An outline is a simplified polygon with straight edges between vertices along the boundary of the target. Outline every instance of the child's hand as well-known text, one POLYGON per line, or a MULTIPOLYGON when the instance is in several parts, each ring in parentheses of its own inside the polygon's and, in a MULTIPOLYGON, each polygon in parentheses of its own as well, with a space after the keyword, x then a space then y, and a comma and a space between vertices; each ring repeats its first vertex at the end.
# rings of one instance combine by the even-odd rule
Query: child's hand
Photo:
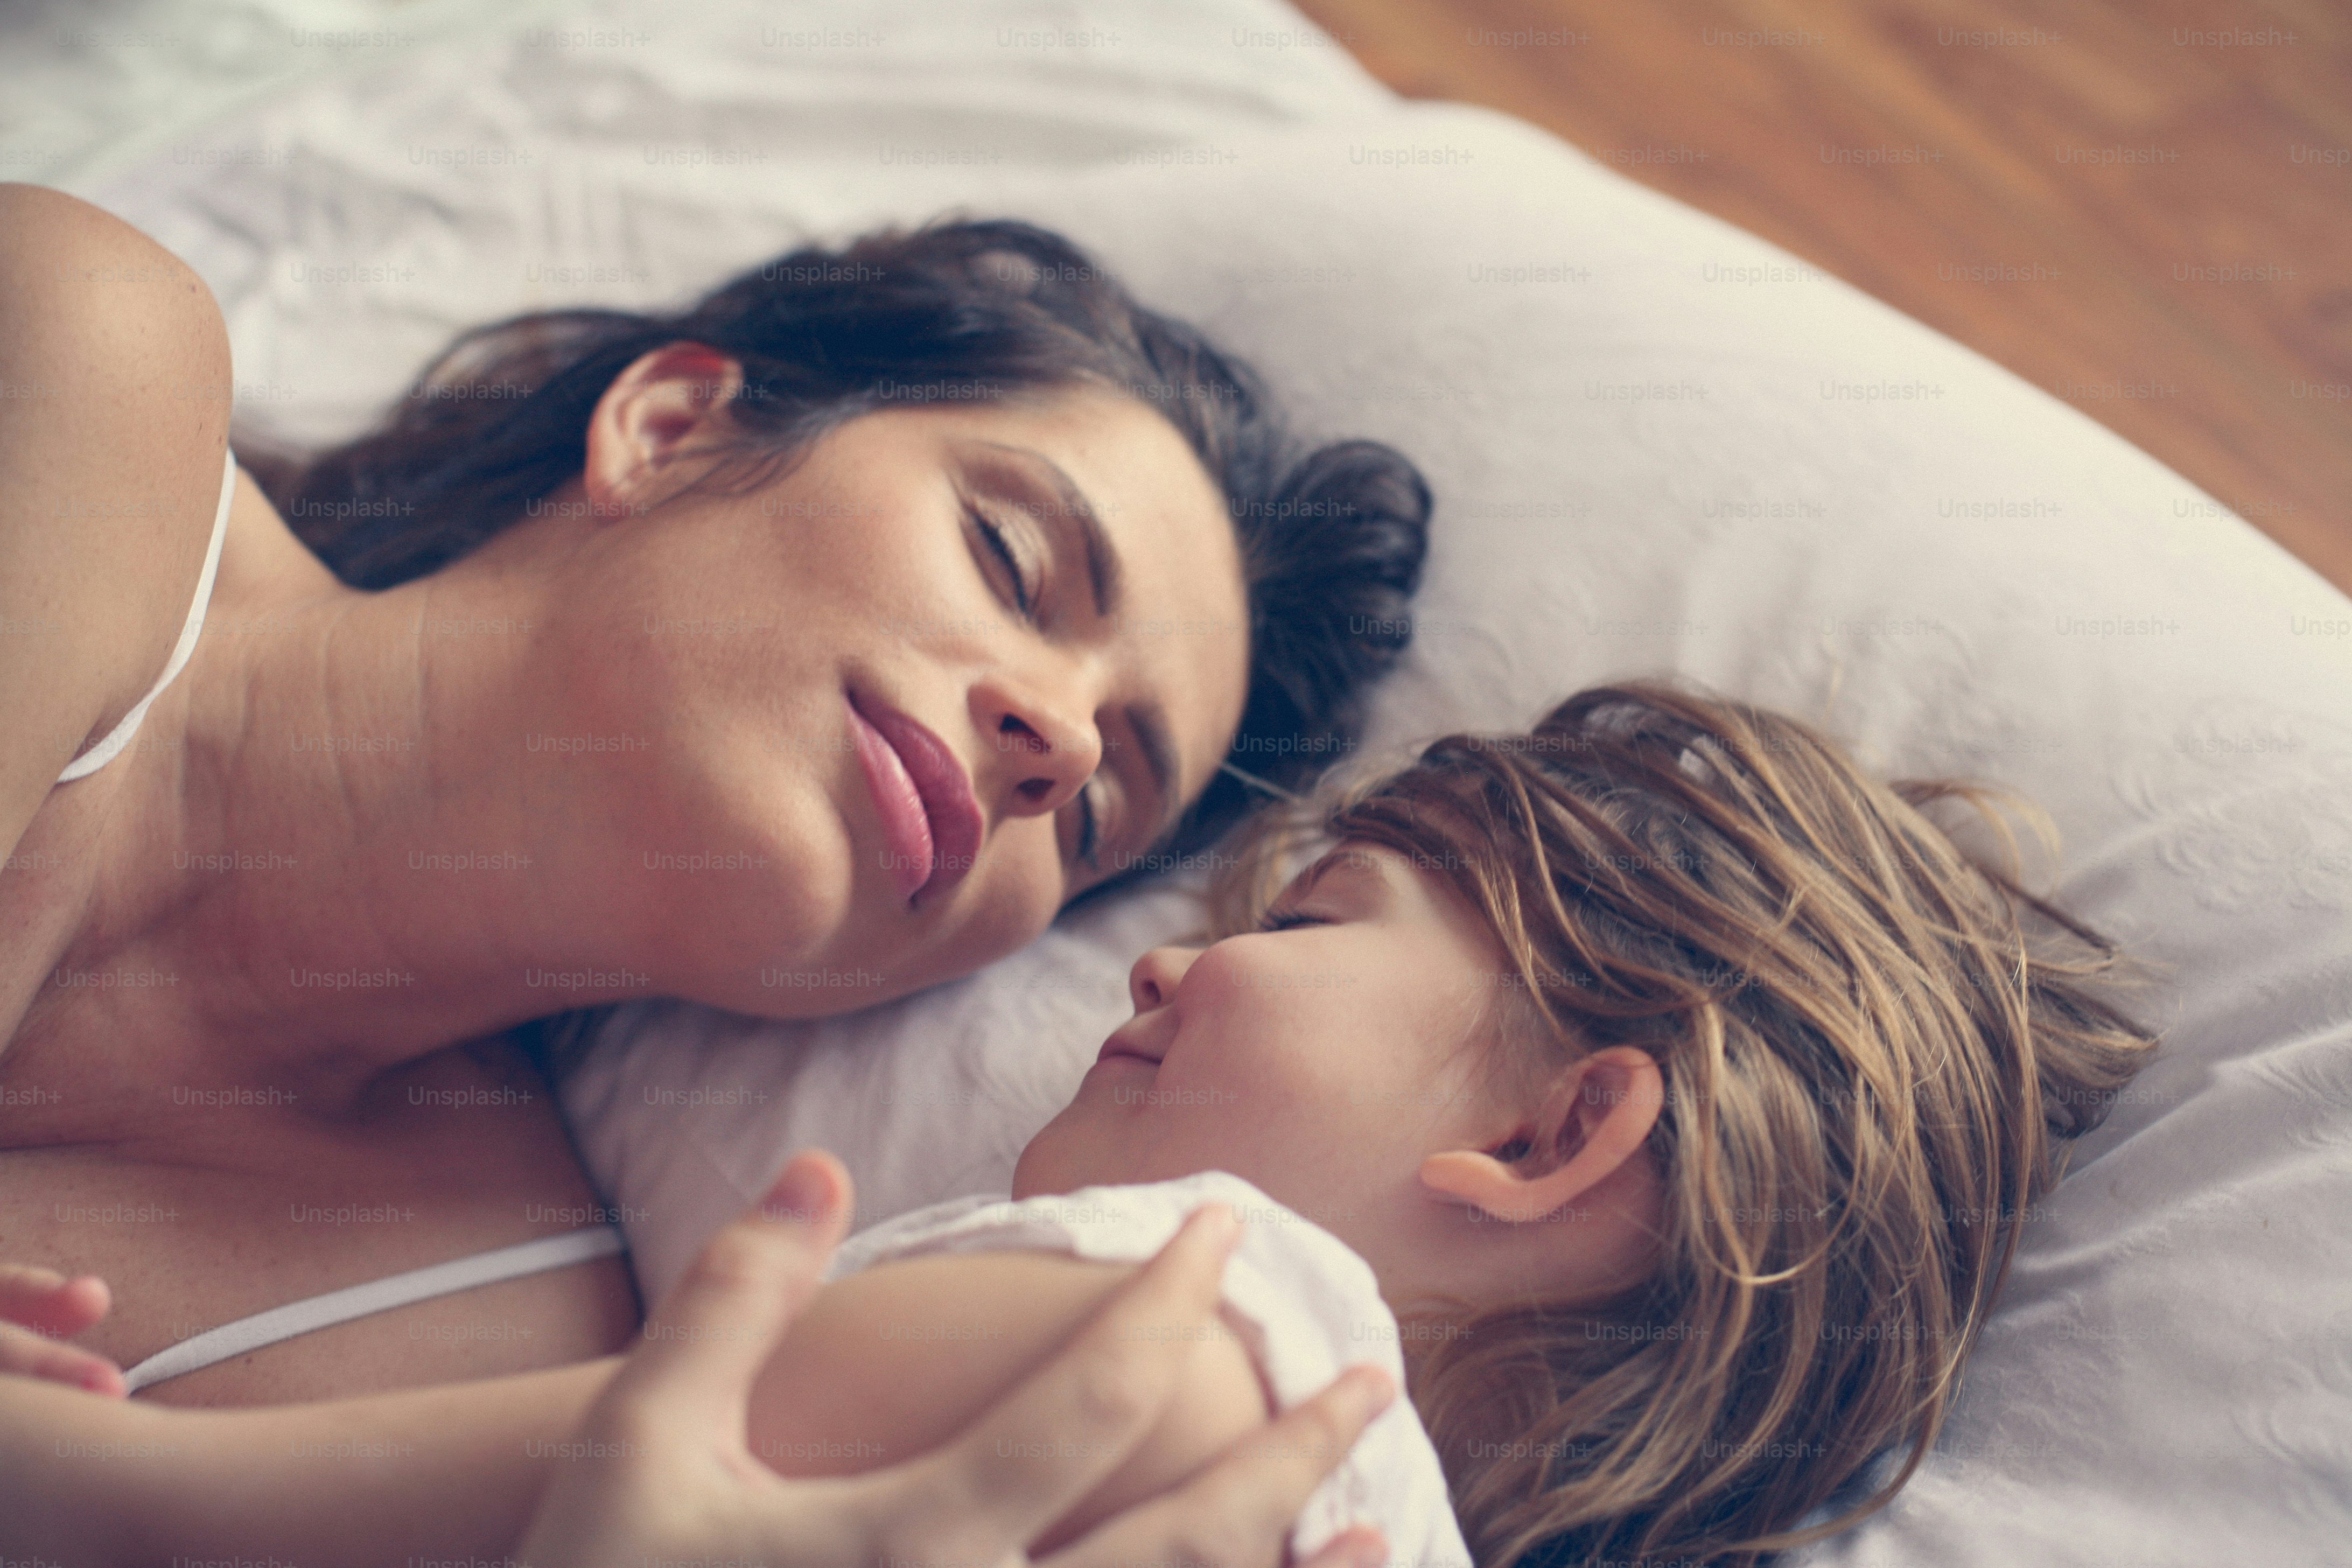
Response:
MULTIPOLYGON (((1029 1563, 1023 1546, 1068 1510, 1144 1438, 1179 1387, 1187 1339, 1140 1328, 1213 1320, 1234 1225, 1204 1210, 1112 1298, 1087 1331, 957 1439, 906 1465, 848 1478, 788 1480, 769 1469, 746 1447, 749 1393, 788 1324, 814 1292, 850 1210, 848 1174, 829 1156, 803 1154, 789 1166, 764 1206, 722 1232, 673 1293, 575 1435, 593 1458, 568 1466, 549 1488, 515 1558, 551 1568, 631 1568, 657 1558, 733 1560, 784 1568, 882 1561, 1029 1563), (1044 1447, 1065 1456, 1049 1463, 1003 1458, 1044 1447)), ((1267 1568, 1283 1560, 1290 1525, 1305 1500, 1393 1393, 1377 1374, 1358 1373, 1271 1424, 1180 1489, 1108 1521, 1045 1562, 1048 1568, 1179 1561, 1211 1568, 1267 1568)), ((1349 1531, 1302 1568, 1332 1568, 1386 1561, 1377 1531, 1349 1531)))
POLYGON ((0 1373, 27 1376, 66 1384, 112 1397, 124 1397, 128 1393, 121 1371, 111 1361, 62 1342, 90 1328, 108 1313, 111 1298, 104 1281, 89 1275, 72 1279, 43 1268, 0 1264, 0 1373))

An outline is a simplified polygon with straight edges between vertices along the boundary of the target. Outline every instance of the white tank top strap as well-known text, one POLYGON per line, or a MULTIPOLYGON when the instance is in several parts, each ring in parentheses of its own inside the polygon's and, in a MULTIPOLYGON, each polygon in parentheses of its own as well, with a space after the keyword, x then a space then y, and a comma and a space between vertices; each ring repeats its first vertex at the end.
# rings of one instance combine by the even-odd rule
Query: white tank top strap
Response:
POLYGON ((99 742, 72 760, 58 776, 58 784, 73 782, 97 771, 123 751, 139 729, 151 705, 171 684, 193 655, 201 631, 215 581, 234 493, 236 466, 233 451, 225 454, 223 483, 205 558, 194 595, 181 632, 160 679, 142 700, 99 742))
POLYGON ((276 1343, 350 1321, 438 1297, 624 1253, 626 1243, 619 1227, 604 1225, 542 1237, 329 1292, 240 1319, 174 1344, 128 1369, 124 1376, 131 1393, 276 1343))

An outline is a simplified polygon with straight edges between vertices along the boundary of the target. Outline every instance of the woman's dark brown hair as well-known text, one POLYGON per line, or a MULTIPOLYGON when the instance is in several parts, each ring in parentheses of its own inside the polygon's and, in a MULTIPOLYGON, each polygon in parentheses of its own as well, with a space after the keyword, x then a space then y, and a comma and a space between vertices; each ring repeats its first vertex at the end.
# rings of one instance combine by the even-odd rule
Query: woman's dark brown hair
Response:
MULTIPOLYGON (((2099 995, 2093 982, 2119 961, 2109 943, 1998 869, 1972 860, 1923 809, 1963 800, 2010 838, 1989 790, 1950 782, 1879 783, 1801 721, 1654 682, 1584 690, 1525 734, 1446 736, 1399 773, 1358 786, 1297 826, 1331 839, 1383 845, 1449 882, 1482 914, 1510 965, 1494 992, 1500 1082, 1529 1096, 1584 1053, 1630 1045, 1659 1064, 1666 1100, 1649 1142, 1665 1193, 1659 1268, 1644 1286, 1611 1301, 1527 1301, 1498 1310, 1400 1304, 1401 1315, 1444 1323, 1412 1372, 1412 1393, 1448 1470, 1458 1519, 1482 1568, 1619 1564, 1742 1564, 1853 1523, 1901 1487, 1934 1442, 2032 1206, 2060 1175, 2068 1142, 2095 1127, 2153 1050, 2153 1037, 2099 995), (1901 1458, 1890 1479, 1827 1525, 1798 1525, 1890 1449, 1901 1458)), ((1219 929, 1247 929, 1278 879, 1282 831, 1259 837, 1220 891, 1219 929)))
MULTIPOLYGON (((1412 464, 1386 445, 1352 440, 1302 452, 1287 438, 1255 374, 1190 326, 1141 307, 1091 258, 1061 237, 1021 222, 961 221, 870 235, 837 249, 803 247, 746 272, 675 314, 572 309, 516 317, 467 331, 432 363, 378 429, 301 461, 239 451, 297 534, 347 584, 377 589, 423 575, 469 552, 583 470, 589 416, 616 375, 644 353, 676 341, 699 342, 740 362, 744 384, 730 407, 743 447, 705 482, 755 488, 782 474, 825 432, 867 411, 1095 384, 1118 388, 1160 412, 1184 437, 1224 496, 1241 547, 1250 608, 1251 687, 1231 755, 1243 770, 1279 785, 1294 785, 1350 746, 1364 688, 1401 655, 1426 547, 1430 492, 1412 464)), ((1246 785, 1222 770, 1163 847, 1183 851, 1210 841, 1251 803, 1246 785)))

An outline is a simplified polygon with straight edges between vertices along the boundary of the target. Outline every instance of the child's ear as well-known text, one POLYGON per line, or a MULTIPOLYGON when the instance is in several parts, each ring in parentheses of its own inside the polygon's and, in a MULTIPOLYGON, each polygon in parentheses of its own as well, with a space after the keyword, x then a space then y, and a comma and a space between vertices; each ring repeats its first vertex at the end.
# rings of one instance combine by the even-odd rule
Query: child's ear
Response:
POLYGON ((1424 1186, 1505 1222, 1535 1221, 1565 1207, 1621 1168, 1642 1147, 1654 1125, 1664 1103, 1663 1078, 1654 1058, 1635 1047, 1614 1047, 1589 1055, 1561 1074, 1536 1114, 1494 1151, 1448 1151, 1426 1158, 1419 1174, 1424 1186))

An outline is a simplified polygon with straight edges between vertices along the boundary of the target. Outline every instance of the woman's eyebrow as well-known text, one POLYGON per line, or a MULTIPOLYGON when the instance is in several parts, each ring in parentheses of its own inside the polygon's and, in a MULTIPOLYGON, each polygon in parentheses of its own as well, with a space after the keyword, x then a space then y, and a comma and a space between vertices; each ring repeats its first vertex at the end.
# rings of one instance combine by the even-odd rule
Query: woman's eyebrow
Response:
POLYGON ((1056 462, 1035 449, 985 440, 979 446, 1025 460, 1012 467, 1024 471, 1024 479, 1043 481, 1055 511, 1072 520, 1083 548, 1096 614, 1105 618, 1118 613, 1123 597, 1124 561, 1101 525, 1097 512, 1083 490, 1056 462))

